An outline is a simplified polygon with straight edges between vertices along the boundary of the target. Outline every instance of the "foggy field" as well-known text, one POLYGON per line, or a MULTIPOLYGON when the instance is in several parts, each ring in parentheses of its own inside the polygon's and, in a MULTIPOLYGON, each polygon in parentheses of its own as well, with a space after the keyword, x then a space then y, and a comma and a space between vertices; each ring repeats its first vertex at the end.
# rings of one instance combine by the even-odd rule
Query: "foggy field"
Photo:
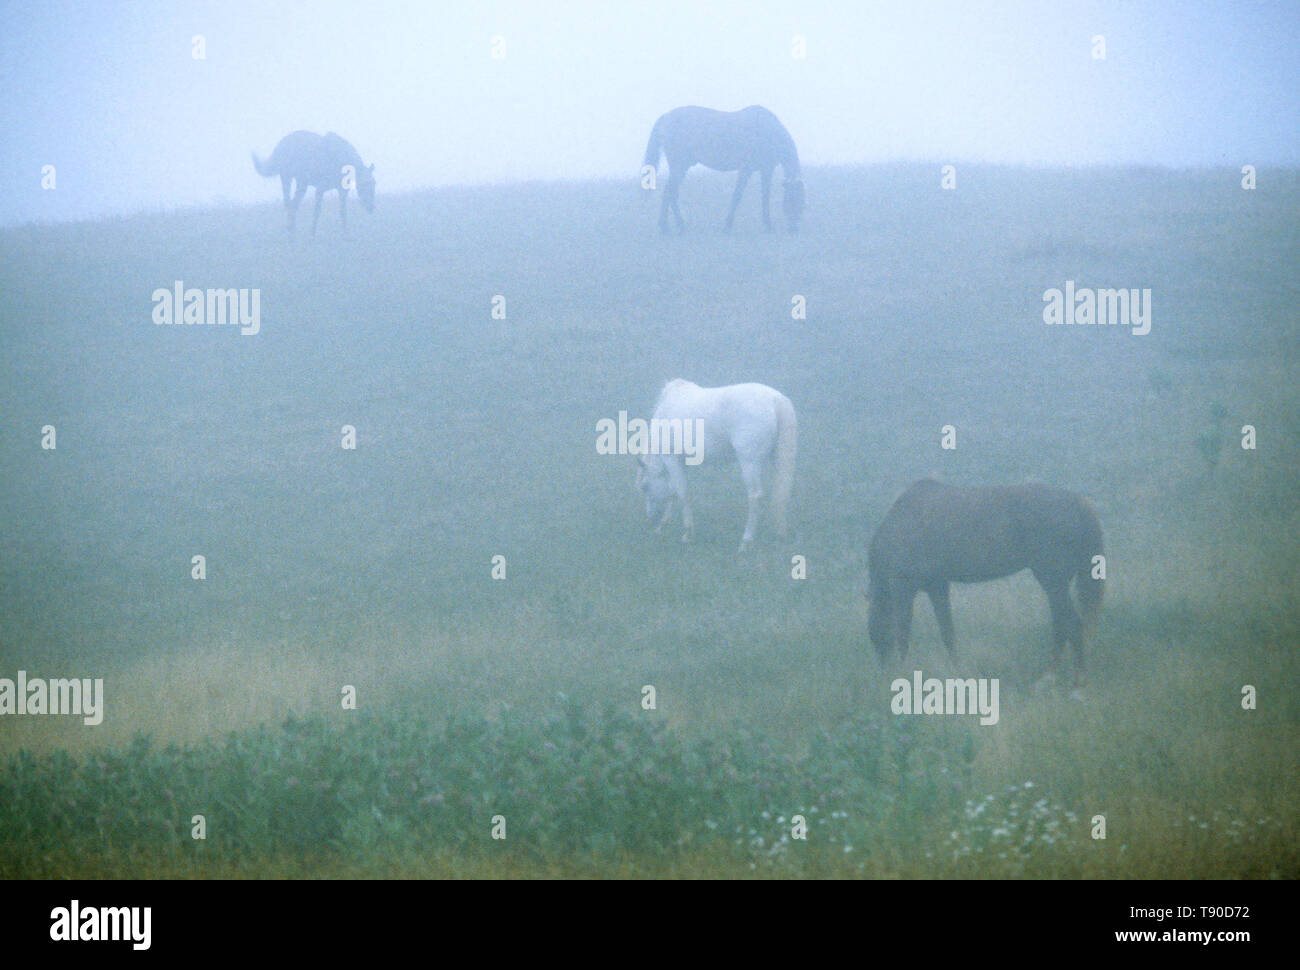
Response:
POLYGON ((105 678, 104 722, 18 715, 0 720, 0 876, 241 876, 780 875, 1295 878, 1300 875, 1300 544, 1299 171, 1261 170, 1258 190, 1243 192, 1236 169, 958 167, 956 191, 940 190, 939 165, 805 169, 809 208, 798 236, 762 233, 754 184, 728 237, 719 231, 733 179, 695 171, 682 188, 683 237, 657 233, 658 199, 628 182, 532 183, 380 195, 372 217, 351 206, 346 238, 331 194, 316 237, 287 240, 280 203, 0 230, 0 450, 0 676, 105 678), (926 475, 965 486, 1037 480, 1082 492, 1097 506, 1106 538, 1107 586, 1082 699, 1038 680, 1050 654, 1047 603, 1030 575, 953 590, 959 657, 948 659, 927 601, 919 597, 909 657, 882 666, 866 639, 866 545, 903 488, 926 475), (696 542, 649 530, 628 457, 596 453, 597 420, 649 416, 663 383, 678 376, 709 386, 756 380, 785 392, 799 413, 799 455, 787 542, 761 527, 754 551, 737 555, 746 502, 735 464, 691 470, 696 542), (890 682, 917 669, 929 676, 999 678, 1001 720, 890 714, 890 682), (1043 292, 1066 284, 1152 289, 1151 329, 1045 326, 1043 292), (260 289, 260 331, 152 323, 152 292, 184 286, 260 289), (790 843, 790 815, 836 816, 790 843), (340 710, 342 685, 356 685, 359 710, 340 710), (207 842, 188 837, 195 813, 207 816, 207 842), (496 812, 508 817, 508 840, 489 837, 496 812), (656 687, 657 711, 641 710, 642 685, 656 687), (340 448, 342 426, 356 427, 357 449, 340 448), (957 448, 940 449, 942 426, 956 427, 957 448), (792 579, 791 556, 806 557, 807 579, 792 579), (202 554, 207 579, 190 579, 191 557, 202 554), (41 449, 43 426, 57 428, 57 449, 41 449), (1258 709, 1241 708, 1246 684, 1258 689, 1258 709), (791 319, 794 296, 806 297, 807 320, 791 319))

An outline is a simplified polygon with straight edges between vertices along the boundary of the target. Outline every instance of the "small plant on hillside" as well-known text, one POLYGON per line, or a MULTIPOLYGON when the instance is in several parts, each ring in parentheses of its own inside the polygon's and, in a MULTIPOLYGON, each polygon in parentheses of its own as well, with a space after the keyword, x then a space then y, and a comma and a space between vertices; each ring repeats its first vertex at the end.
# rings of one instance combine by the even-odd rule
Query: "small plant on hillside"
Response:
POLYGON ((1211 404, 1208 415, 1208 427, 1202 434, 1198 436, 1195 443, 1198 450, 1207 463, 1207 474, 1212 474, 1218 464, 1223 446, 1223 422, 1227 415, 1227 409, 1220 403, 1216 401, 1211 404))
POLYGON ((957 871, 973 875, 995 872, 999 874, 1024 874, 1032 865, 1059 868, 1078 853, 1088 834, 1078 816, 1061 804, 1042 795, 1031 780, 1009 787, 1002 792, 966 802, 943 846, 942 853, 957 871))

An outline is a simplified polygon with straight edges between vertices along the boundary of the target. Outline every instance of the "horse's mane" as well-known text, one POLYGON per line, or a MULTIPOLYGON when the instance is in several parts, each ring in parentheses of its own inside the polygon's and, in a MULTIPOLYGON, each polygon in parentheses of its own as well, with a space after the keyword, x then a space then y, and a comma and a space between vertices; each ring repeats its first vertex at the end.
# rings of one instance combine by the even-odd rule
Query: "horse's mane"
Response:
POLYGON ((783 169, 783 174, 786 181, 801 181, 801 171, 797 148, 788 130, 772 111, 761 105, 751 105, 742 111, 763 116, 771 127, 772 133, 780 143, 782 150, 781 162, 783 169))
POLYGON ((341 150, 345 152, 349 160, 357 170, 358 178, 362 178, 361 173, 367 168, 359 153, 349 141, 333 131, 329 131, 322 137, 322 141, 331 141, 337 144, 341 150))

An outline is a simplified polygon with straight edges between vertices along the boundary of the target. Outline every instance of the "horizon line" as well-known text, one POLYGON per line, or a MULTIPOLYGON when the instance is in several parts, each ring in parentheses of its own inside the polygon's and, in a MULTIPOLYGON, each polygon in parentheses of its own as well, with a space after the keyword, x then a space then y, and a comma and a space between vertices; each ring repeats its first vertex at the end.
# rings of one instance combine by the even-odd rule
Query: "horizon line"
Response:
MULTIPOLYGON (((1043 172, 1154 170, 1184 174, 1205 173, 1227 170, 1240 174, 1241 167, 1233 163, 1203 164, 1177 164, 1158 162, 1082 162, 1076 163, 1014 162, 967 159, 929 159, 899 158, 887 160, 812 164, 801 166, 803 171, 850 171, 870 168, 934 166, 940 170, 947 165, 1043 172)), ((108 210, 98 214, 67 217, 41 217, 7 221, 0 217, 0 232, 42 227, 95 223, 149 216, 167 216, 196 211, 209 212, 236 211, 283 203, 277 199, 253 202, 230 199, 215 195, 204 201, 165 203, 128 209, 108 210)), ((637 183, 640 172, 639 167, 630 175, 541 176, 533 178, 506 178, 449 182, 402 187, 380 195, 395 198, 429 193, 473 189, 555 185, 637 183)), ((1300 175, 1300 163, 1244 162, 1260 169, 1300 175)), ((713 175, 725 177, 734 173, 709 170, 713 175)), ((661 161, 655 171, 663 171, 665 167, 661 161)))

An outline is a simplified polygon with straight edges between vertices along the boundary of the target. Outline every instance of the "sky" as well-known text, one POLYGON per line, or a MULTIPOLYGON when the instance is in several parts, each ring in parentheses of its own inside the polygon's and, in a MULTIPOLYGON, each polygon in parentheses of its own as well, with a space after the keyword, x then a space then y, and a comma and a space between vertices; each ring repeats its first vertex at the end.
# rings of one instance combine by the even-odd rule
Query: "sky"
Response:
POLYGON ((904 161, 1047 165, 1300 166, 1300 2, 1004 2, 692 0, 500 3, 426 2, 6 2, 0 18, 0 226, 202 205, 248 204, 279 199, 278 180, 257 177, 248 154, 268 155, 280 137, 297 128, 341 133, 375 169, 379 193, 458 184, 584 178, 636 178, 651 126, 660 113, 693 103, 728 110, 759 103, 776 112, 796 140, 804 166, 904 161), (54 189, 41 185, 54 165, 54 189))

